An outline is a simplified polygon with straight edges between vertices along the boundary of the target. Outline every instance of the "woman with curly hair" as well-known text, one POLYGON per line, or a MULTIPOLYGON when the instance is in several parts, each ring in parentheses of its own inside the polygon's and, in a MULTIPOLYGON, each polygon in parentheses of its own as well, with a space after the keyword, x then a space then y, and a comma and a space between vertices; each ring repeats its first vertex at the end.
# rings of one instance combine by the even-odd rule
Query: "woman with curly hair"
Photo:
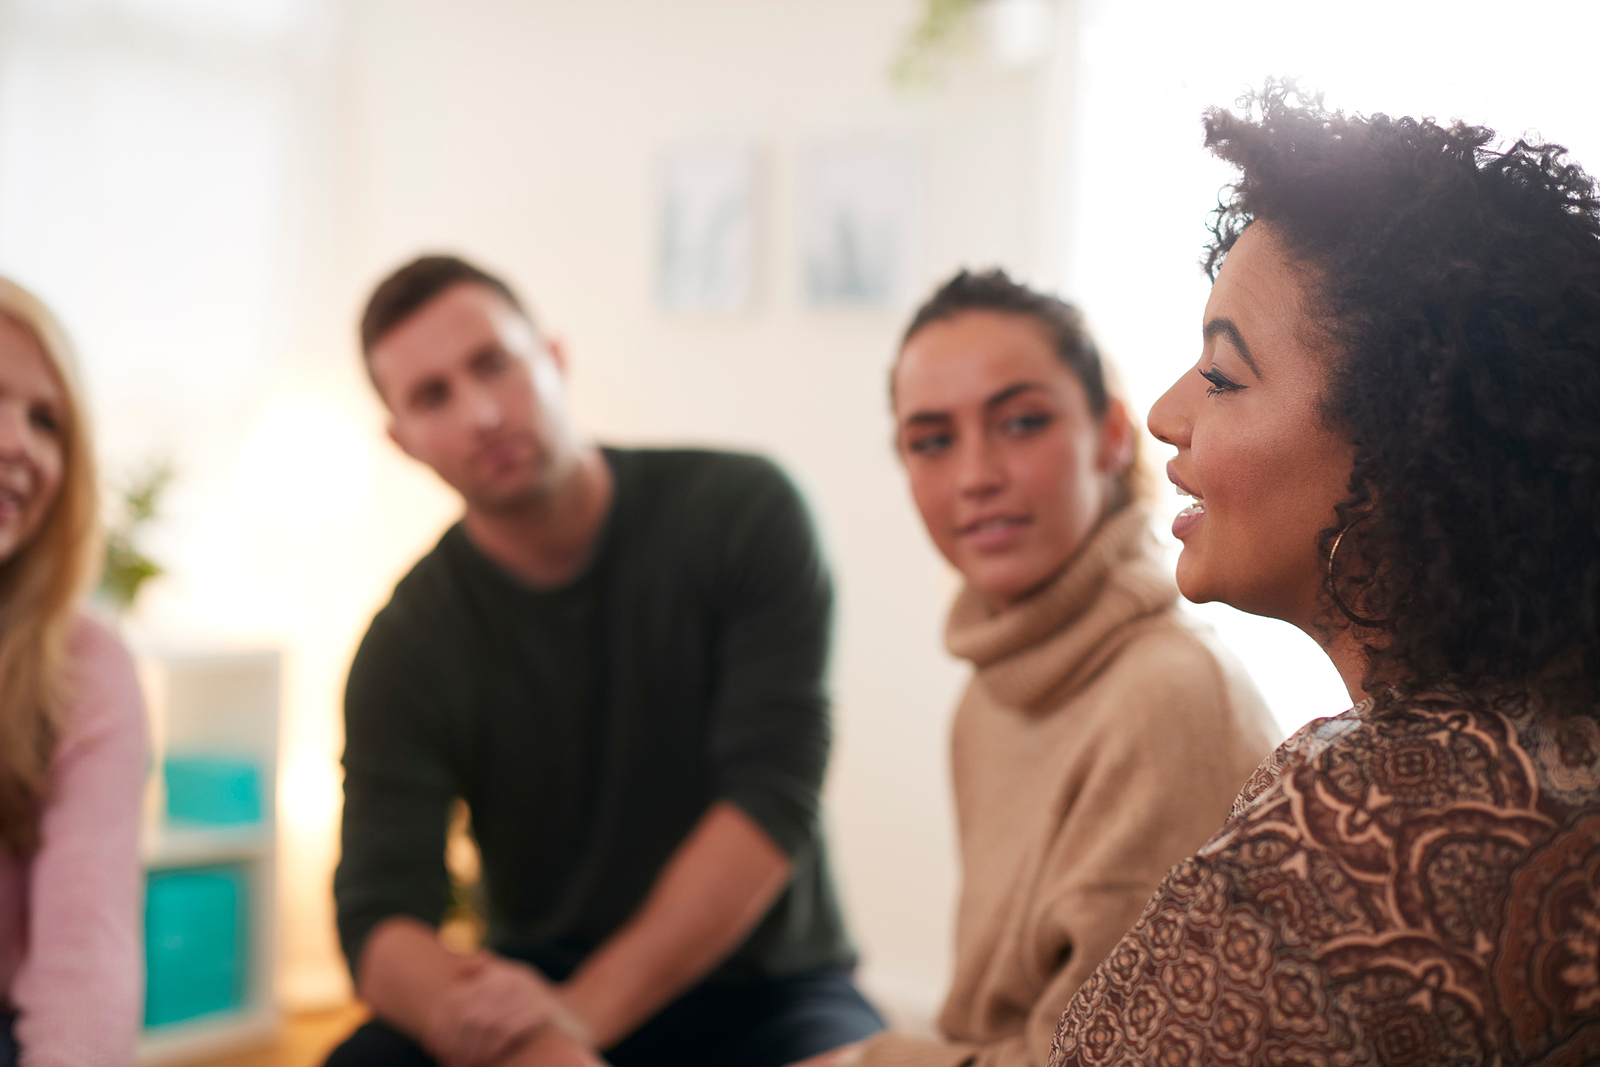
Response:
POLYGON ((1289 85, 1270 82, 1242 115, 1213 110, 1206 122, 1208 146, 1243 172, 1214 217, 1201 358, 1150 411, 1151 431, 1178 450, 1168 475, 1195 502, 1177 515, 1179 588, 1194 601, 1216 600, 1293 623, 1320 640, 1357 703, 1348 713, 1308 724, 1256 772, 1217 836, 1168 875, 1136 924, 1079 992, 1060 1022, 1052 1064, 1574 1064, 1600 1062, 1600 201, 1593 181, 1552 144, 1493 148, 1490 129, 1330 112, 1289 85))
POLYGON ((129 655, 111 632, 82 613, 80 602, 99 548, 92 444, 68 342, 54 316, 26 290, 0 277, 0 1001, 0 1067, 117 1067, 133 1064, 140 1010, 138 821, 146 761, 143 707, 129 655))

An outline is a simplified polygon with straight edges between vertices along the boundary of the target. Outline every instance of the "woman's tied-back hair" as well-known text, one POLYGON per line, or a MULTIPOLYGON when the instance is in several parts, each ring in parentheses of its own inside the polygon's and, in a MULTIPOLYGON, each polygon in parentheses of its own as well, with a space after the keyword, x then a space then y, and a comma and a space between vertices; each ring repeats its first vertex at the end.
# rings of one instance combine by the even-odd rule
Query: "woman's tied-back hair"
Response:
POLYGON ((1220 201, 1204 266, 1212 276, 1245 227, 1258 221, 1306 274, 1309 310, 1329 360, 1321 414, 1355 444, 1348 494, 1320 539, 1324 561, 1343 532, 1325 580, 1328 626, 1357 626, 1370 656, 1369 684, 1535 694, 1592 711, 1600 688, 1600 206, 1594 181, 1556 145, 1521 141, 1501 150, 1491 129, 1428 119, 1345 116, 1286 82, 1272 82, 1240 102, 1241 114, 1215 109, 1206 118, 1206 144, 1243 173, 1220 201))
POLYGON ((61 437, 63 472, 57 493, 37 531, 8 559, 0 563, 0 847, 18 857, 30 854, 39 844, 39 820, 47 798, 47 769, 62 731, 70 685, 66 648, 80 598, 95 575, 99 556, 98 495, 92 440, 72 347, 58 321, 36 297, 13 282, 0 277, 0 313, 30 332, 52 365, 62 390, 61 437))
MULTIPOLYGON (((1060 362, 1072 372, 1084 389, 1090 412, 1098 419, 1104 416, 1117 386, 1115 371, 1102 357, 1080 309, 1050 293, 1039 291, 1011 278, 1002 268, 978 272, 961 269, 919 307, 902 335, 899 348, 902 352, 911 339, 928 326, 975 310, 1019 315, 1031 320, 1043 330, 1060 362)), ((1112 510, 1134 499, 1148 499, 1153 483, 1142 461, 1141 436, 1135 426, 1131 461, 1120 477, 1121 490, 1112 510)), ((890 393, 893 400, 895 375, 899 362, 898 355, 890 371, 890 393)))

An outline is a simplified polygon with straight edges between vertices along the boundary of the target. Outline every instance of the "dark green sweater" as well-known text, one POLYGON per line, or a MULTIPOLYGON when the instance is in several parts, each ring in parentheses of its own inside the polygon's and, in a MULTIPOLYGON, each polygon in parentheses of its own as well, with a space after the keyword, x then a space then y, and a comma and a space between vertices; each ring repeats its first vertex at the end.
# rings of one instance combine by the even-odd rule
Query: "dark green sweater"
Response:
POLYGON ((793 882, 757 929, 717 973, 723 977, 784 974, 854 961, 838 910, 819 824, 818 800, 830 739, 825 673, 831 613, 831 586, 803 501, 782 473, 763 458, 701 451, 606 451, 616 494, 590 566, 568 586, 527 588, 475 549, 458 523, 407 575, 375 618, 355 657, 347 687, 343 855, 334 881, 341 941, 352 967, 370 930, 387 916, 404 915, 437 925, 451 896, 443 852, 451 802, 465 798, 482 855, 491 944, 502 951, 543 953, 578 962, 638 908, 666 860, 713 801, 731 801, 761 825, 794 862, 793 882))

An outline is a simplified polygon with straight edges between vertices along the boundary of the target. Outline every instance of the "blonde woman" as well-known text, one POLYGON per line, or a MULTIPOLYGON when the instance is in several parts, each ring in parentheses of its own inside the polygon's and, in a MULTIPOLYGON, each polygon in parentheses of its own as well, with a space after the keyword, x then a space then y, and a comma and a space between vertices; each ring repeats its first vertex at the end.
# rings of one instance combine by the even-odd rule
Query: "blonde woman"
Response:
POLYGON ((91 441, 70 347, 56 319, 35 297, 9 280, 0 279, 0 983, 6 1016, 0 1030, 0 1065, 66 1067, 132 1064, 140 1016, 138 815, 146 761, 144 711, 129 655, 110 631, 80 612, 80 598, 93 571, 98 542, 95 475, 91 441))

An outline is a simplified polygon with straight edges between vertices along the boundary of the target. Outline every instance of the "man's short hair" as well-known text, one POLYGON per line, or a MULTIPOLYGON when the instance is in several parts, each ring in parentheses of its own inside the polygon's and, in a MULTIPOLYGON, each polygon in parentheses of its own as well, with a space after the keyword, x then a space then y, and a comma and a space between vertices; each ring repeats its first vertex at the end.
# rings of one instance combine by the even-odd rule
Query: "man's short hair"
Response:
POLYGON ((368 358, 376 344, 386 335, 444 291, 458 284, 469 283, 481 285, 495 292, 520 313, 531 319, 523 304, 503 280, 456 256, 435 254, 422 256, 395 270, 378 285, 369 299, 360 322, 360 340, 364 358, 368 358))

